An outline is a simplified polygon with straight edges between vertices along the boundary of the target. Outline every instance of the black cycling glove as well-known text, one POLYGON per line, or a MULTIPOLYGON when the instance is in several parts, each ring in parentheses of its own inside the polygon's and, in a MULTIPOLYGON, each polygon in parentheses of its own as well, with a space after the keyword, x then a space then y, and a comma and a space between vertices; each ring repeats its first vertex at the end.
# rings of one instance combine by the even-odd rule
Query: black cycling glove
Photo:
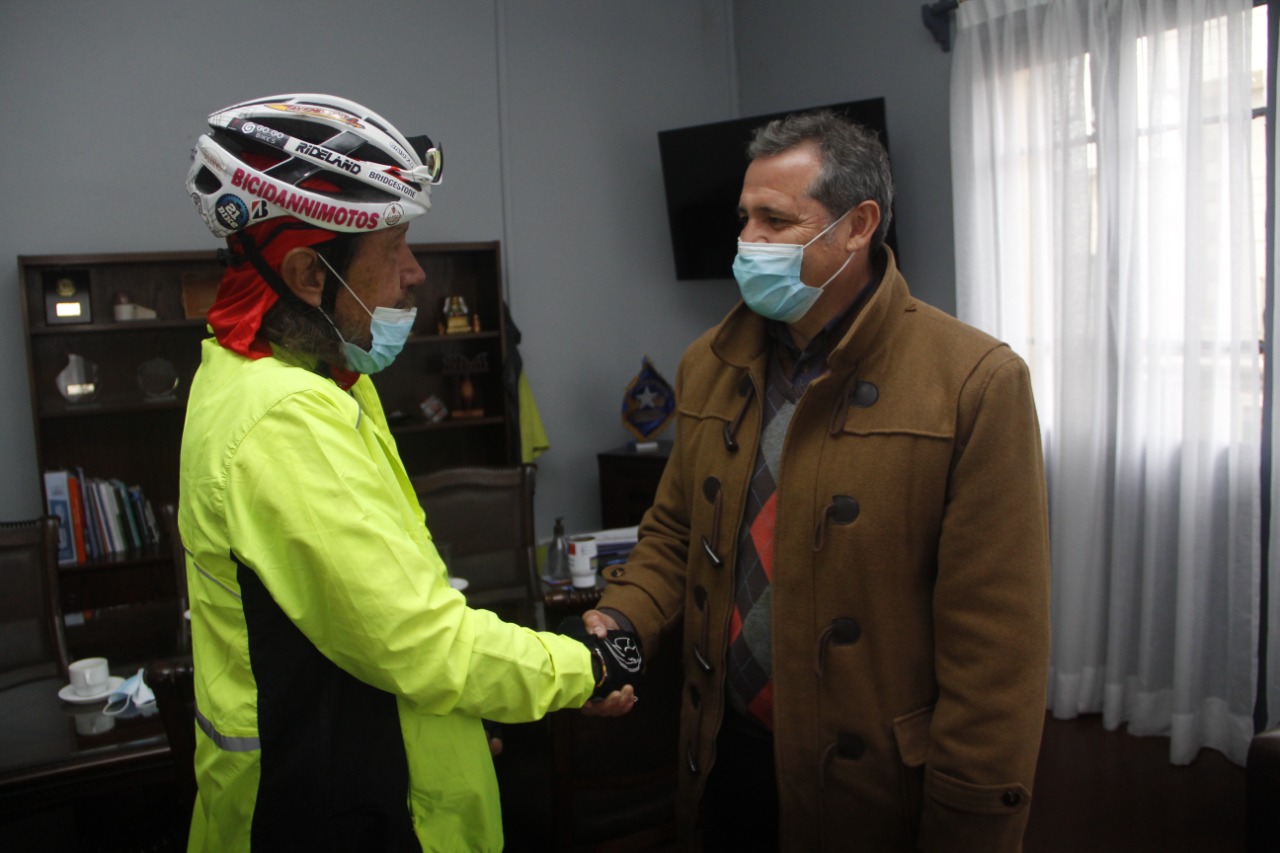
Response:
POLYGON ((619 630, 608 631, 605 638, 601 639, 587 631, 580 617, 570 616, 561 621, 557 632, 578 640, 591 650, 596 686, 590 700, 600 701, 627 684, 637 687, 643 663, 641 646, 637 633, 619 630))

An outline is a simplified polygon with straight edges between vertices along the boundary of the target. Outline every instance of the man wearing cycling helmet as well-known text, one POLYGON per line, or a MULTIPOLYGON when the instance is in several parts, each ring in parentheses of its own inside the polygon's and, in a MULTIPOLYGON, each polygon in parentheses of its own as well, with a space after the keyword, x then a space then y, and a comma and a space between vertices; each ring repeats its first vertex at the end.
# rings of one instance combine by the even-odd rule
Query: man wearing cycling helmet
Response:
POLYGON ((441 182, 442 152, 425 137, 406 138, 382 117, 358 104, 331 96, 302 94, 258 99, 216 111, 196 145, 186 188, 213 234, 228 241, 228 266, 208 318, 211 330, 190 393, 182 445, 179 524, 187 562, 196 686, 198 796, 190 831, 192 850, 501 850, 503 843, 497 785, 480 719, 523 722, 595 699, 630 700, 639 660, 612 656, 615 638, 572 639, 504 623, 491 613, 470 609, 448 581, 369 378, 395 358, 414 324, 413 292, 425 278, 406 242, 408 223, 430 207, 430 186, 441 182))

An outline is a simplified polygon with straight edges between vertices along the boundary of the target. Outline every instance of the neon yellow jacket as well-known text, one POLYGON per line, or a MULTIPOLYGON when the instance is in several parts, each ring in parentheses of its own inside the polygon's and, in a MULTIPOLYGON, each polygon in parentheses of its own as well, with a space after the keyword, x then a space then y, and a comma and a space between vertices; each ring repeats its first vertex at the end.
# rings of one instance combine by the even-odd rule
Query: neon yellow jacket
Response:
POLYGON ((480 718, 519 723, 586 702, 593 685, 589 652, 577 641, 504 623, 487 611, 471 610, 448 582, 370 380, 362 377, 348 393, 282 351, 273 358, 247 359, 207 339, 191 390, 182 445, 179 524, 187 558, 196 682, 198 795, 188 849, 218 851, 257 849, 399 849, 416 839, 424 850, 500 850, 503 844, 498 789, 480 718))

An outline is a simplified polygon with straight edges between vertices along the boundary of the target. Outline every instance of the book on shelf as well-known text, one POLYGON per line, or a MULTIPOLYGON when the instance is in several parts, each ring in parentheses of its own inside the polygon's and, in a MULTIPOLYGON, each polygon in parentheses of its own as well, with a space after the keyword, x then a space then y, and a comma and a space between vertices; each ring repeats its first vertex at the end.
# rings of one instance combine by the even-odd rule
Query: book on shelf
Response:
POLYGON ((100 519, 100 523, 105 532, 108 545, 108 553, 112 555, 123 554, 126 550, 126 545, 119 522, 119 517, 115 504, 114 493, 109 484, 106 480, 96 478, 92 481, 97 496, 100 519))
POLYGON ((127 487, 123 482, 114 478, 110 482, 116 502, 117 509, 124 538, 127 544, 127 550, 133 551, 141 549, 145 543, 139 529, 137 520, 134 513, 133 503, 129 496, 127 487))
POLYGON ((86 478, 82 468, 76 467, 74 475, 78 485, 81 507, 81 517, 80 522, 83 527, 83 533, 86 549, 86 557, 90 560, 100 560, 104 555, 104 550, 98 535, 97 528, 93 518, 89 490, 86 485, 86 478))
POLYGON ((96 491, 91 478, 80 476, 82 495, 83 493, 86 506, 85 517, 86 537, 95 542, 94 559, 101 560, 109 554, 109 547, 101 523, 96 491))
POLYGON ((78 561, 75 544, 75 538, 71 508, 71 498, 67 472, 63 471, 47 471, 44 475, 44 480, 47 510, 49 514, 58 517, 59 523, 57 559, 59 565, 75 565, 78 561))
POLYGON ((109 557, 116 552, 116 548, 107 519, 107 514, 102 502, 103 500, 101 482, 95 478, 90 478, 84 482, 90 492, 92 517, 99 539, 102 544, 102 557, 109 557))
POLYGON ((157 545, 160 541, 159 529, 152 506, 143 493, 140 486, 129 486, 128 492, 135 516, 138 520, 145 545, 157 545))
POLYGON ((48 471, 44 473, 45 489, 50 512, 62 520, 63 530, 60 534, 59 565, 73 565, 138 551, 158 544, 161 538, 153 509, 140 486, 127 486, 122 480, 88 477, 79 467, 73 471, 48 471))
POLYGON ((79 478, 75 473, 68 471, 67 476, 72 526, 76 555, 76 562, 83 565, 89 557, 85 532, 82 491, 79 478))

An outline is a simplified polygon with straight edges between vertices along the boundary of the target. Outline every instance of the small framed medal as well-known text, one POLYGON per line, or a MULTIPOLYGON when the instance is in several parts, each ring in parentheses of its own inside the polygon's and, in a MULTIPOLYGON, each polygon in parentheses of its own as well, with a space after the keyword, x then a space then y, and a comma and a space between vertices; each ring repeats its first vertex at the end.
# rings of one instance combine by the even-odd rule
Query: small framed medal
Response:
POLYGON ((42 273, 42 279, 45 307, 45 319, 47 324, 84 324, 93 322, 89 288, 89 270, 53 270, 42 273))

